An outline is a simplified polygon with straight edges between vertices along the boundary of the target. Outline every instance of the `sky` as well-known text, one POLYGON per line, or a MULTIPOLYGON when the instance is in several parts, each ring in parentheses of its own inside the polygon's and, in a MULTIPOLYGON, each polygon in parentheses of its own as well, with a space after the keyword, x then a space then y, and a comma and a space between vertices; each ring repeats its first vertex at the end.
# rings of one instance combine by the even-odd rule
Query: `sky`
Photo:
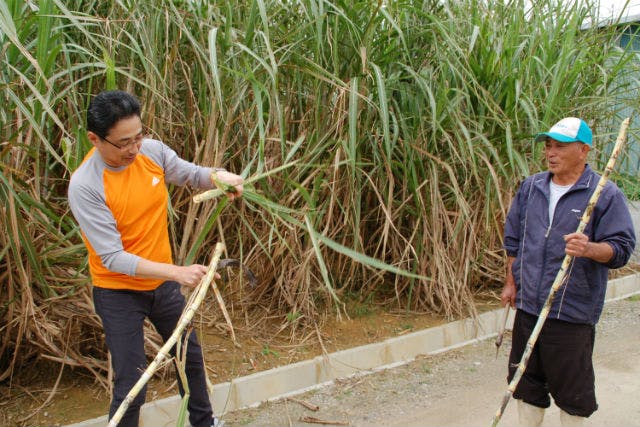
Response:
POLYGON ((640 0, 629 0, 628 2, 625 0, 601 0, 600 5, 600 9, 604 11, 609 12, 613 11, 617 12, 621 11, 624 5, 628 3, 628 7, 626 8, 636 9, 640 8, 640 0))
MULTIPOLYGON (((640 0, 600 0, 598 12, 600 22, 605 21, 605 22, 617 19, 622 12, 621 22, 625 22, 631 20, 637 20, 640 15, 640 0)), ((595 3, 593 0, 590 2, 595 3)), ((570 1, 572 0, 565 0, 570 1)))
MULTIPOLYGON (((640 0, 557 0, 566 5, 577 3, 580 4, 589 5, 597 12, 598 20, 601 26, 612 23, 620 18, 620 23, 625 23, 631 21, 640 21, 640 0)), ((528 10, 537 0, 525 0, 525 5, 528 10)), ((586 28, 591 25, 590 19, 587 19, 584 24, 586 28)))

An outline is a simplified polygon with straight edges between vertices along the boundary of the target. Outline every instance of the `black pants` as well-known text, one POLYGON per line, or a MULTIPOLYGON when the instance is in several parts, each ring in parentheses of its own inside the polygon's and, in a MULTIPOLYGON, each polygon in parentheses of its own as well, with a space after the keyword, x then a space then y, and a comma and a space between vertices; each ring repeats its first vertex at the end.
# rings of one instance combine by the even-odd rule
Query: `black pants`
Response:
MULTIPOLYGON (((170 337, 186 304, 178 283, 167 281, 153 291, 114 290, 94 287, 93 294, 95 308, 102 321, 107 343, 111 356, 114 373, 114 389, 109 414, 110 420, 130 390, 139 379, 147 366, 144 348, 143 323, 147 317, 165 341, 170 337)), ((201 349, 194 332, 189 335, 185 369, 190 395, 188 403, 189 421, 193 427, 210 427, 213 415, 208 394, 201 349)), ((140 407, 145 401, 146 385, 130 405, 118 426, 123 427, 138 427, 140 407)), ((180 394, 185 394, 181 382, 178 377, 180 394)), ((175 345, 170 354, 175 356, 175 345)))
MULTIPOLYGON (((595 381, 592 358, 595 335, 595 326, 585 324, 576 324, 554 319, 547 319, 539 335, 524 373, 513 395, 517 399, 521 399, 532 405, 544 408, 550 407, 550 393, 558 407, 571 415, 589 417, 597 408, 595 393, 595 381)), ((509 370, 508 381, 510 382, 516 371, 527 343, 538 317, 518 310, 514 321, 512 347, 509 359, 509 370)))

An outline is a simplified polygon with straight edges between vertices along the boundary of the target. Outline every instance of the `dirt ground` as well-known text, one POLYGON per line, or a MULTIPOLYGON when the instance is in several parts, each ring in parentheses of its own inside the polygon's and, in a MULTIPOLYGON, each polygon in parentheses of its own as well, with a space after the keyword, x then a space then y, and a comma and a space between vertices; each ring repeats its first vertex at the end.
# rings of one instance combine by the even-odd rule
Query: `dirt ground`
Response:
MULTIPOLYGON (((418 427, 433 426, 447 427, 486 426, 490 424, 506 390, 506 366, 511 336, 506 338, 496 360, 494 340, 488 340, 434 356, 422 357, 409 364, 369 375, 351 378, 321 389, 296 396, 294 400, 283 400, 267 403, 256 408, 229 413, 224 417, 229 427, 247 427, 306 426, 319 425, 303 421, 325 422, 329 425, 418 427), (316 412, 306 408, 301 402, 319 407, 316 412)), ((640 297, 634 297, 607 304, 602 318, 598 325, 594 358, 599 409, 586 421, 585 426, 640 426, 640 297)), ((499 425, 507 426, 517 425, 517 405, 512 398, 499 425)), ((559 426, 559 410, 552 404, 545 417, 544 426, 559 426)))

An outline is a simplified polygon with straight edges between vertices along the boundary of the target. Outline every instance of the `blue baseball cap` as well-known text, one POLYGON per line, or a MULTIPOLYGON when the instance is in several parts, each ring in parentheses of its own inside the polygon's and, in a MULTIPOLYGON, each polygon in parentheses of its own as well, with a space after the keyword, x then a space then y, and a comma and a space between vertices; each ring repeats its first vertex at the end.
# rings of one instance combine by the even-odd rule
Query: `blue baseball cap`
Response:
POLYGON ((536 142, 545 140, 548 137, 563 143, 581 142, 591 147, 592 145, 592 132, 586 122, 576 117, 569 117, 561 120, 551 127, 551 128, 548 132, 540 133, 534 138, 536 142))

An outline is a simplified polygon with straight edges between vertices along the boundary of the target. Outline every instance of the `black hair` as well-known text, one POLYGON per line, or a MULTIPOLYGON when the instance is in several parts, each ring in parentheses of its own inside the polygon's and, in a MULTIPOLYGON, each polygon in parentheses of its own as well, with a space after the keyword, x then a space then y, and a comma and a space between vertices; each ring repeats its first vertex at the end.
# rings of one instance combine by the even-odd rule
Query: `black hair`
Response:
POLYGON ((100 92, 90 103, 87 112, 87 130, 93 132, 102 138, 106 137, 111 129, 119 120, 135 116, 140 116, 141 107, 137 98, 133 95, 127 92, 118 90, 100 92))

